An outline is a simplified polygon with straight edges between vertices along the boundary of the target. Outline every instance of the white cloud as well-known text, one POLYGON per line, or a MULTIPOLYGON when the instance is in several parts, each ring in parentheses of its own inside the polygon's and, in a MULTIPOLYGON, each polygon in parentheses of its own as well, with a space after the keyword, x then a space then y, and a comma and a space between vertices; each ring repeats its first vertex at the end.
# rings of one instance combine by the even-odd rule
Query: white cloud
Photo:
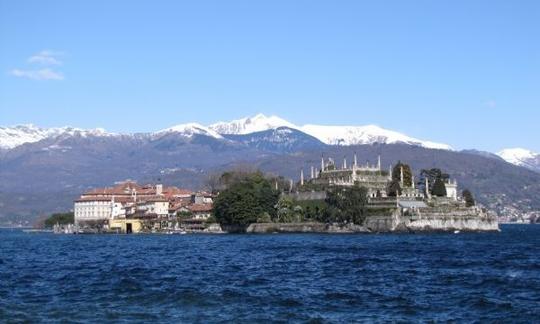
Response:
POLYGON ((29 63, 35 63, 45 65, 61 65, 62 61, 58 58, 64 53, 60 52, 57 52, 45 50, 42 51, 30 57, 28 60, 29 63))
POLYGON ((48 68, 38 70, 27 70, 13 69, 10 74, 17 77, 25 78, 35 80, 63 80, 64 78, 63 73, 54 71, 48 68))
POLYGON ((38 64, 43 66, 43 68, 31 69, 14 69, 9 72, 12 76, 34 80, 64 80, 64 76, 62 72, 53 70, 50 66, 58 66, 63 64, 60 58, 65 54, 62 52, 46 50, 43 50, 38 53, 28 58, 27 61, 28 64, 38 64))

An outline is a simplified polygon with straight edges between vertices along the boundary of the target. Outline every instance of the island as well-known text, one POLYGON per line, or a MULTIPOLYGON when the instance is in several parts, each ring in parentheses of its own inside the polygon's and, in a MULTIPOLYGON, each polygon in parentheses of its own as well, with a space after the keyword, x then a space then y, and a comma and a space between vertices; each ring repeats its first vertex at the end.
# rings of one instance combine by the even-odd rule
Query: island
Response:
POLYGON ((420 170, 415 174, 409 165, 400 161, 387 169, 382 169, 380 155, 376 164, 358 164, 356 154, 349 165, 345 157, 339 166, 334 159, 321 157, 320 167, 310 166, 308 178, 300 168, 298 181, 258 171, 233 170, 209 179, 207 190, 197 192, 159 184, 139 185, 136 181, 128 180, 117 183, 112 187, 93 189, 82 194, 74 203, 73 224, 54 224, 55 233, 163 233, 170 234, 203 233, 368 233, 499 231, 498 217, 476 203, 472 193, 466 189, 459 191, 458 182, 438 168, 420 170))

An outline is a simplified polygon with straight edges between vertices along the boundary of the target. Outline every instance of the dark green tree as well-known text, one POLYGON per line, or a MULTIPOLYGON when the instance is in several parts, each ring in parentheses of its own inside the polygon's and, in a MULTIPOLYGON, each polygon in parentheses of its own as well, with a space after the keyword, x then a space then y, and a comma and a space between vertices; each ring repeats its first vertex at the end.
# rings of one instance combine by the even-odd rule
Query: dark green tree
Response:
POLYGON ((72 212, 69 212, 65 213, 57 213, 53 214, 45 220, 44 224, 46 228, 52 228, 54 225, 59 224, 61 225, 72 224, 74 223, 74 213, 72 212))
POLYGON ((264 177, 261 172, 255 172, 229 182, 228 188, 220 192, 214 202, 214 216, 219 223, 225 225, 234 225, 247 226, 261 218, 268 218, 267 215, 273 220, 276 216, 276 210, 274 207, 277 203, 279 195, 279 191, 274 190, 269 180, 264 177))
POLYGON ((472 193, 467 189, 465 189, 462 193, 462 195, 465 201, 467 207, 470 207, 475 206, 475 200, 472 193))
POLYGON ((393 180, 388 184, 387 191, 387 195, 390 197, 395 197, 401 195, 402 191, 400 184, 400 181, 393 180))
POLYGON ((401 182, 401 168, 403 168, 404 181, 404 187, 411 187, 412 185, 412 174, 411 167, 407 164, 405 164, 400 161, 394 167, 392 171, 392 180, 394 181, 401 182))
POLYGON ((443 179, 438 178, 437 180, 436 178, 432 191, 432 195, 439 197, 446 197, 447 193, 445 183, 443 179))
POLYGON ((328 206, 326 209, 325 218, 325 222, 353 223, 356 224, 363 224, 366 216, 366 207, 368 200, 366 188, 354 186, 349 188, 336 188, 328 191, 326 200, 325 200, 328 206))
POLYGON ((436 168, 431 168, 433 169, 422 169, 420 173, 420 177, 419 182, 417 185, 418 188, 423 188, 425 193, 430 192, 428 193, 432 193, 434 185, 437 179, 442 179, 445 183, 447 182, 449 178, 449 174, 445 173, 440 169, 436 168), (429 188, 425 188, 425 181, 427 177, 429 184, 429 188))

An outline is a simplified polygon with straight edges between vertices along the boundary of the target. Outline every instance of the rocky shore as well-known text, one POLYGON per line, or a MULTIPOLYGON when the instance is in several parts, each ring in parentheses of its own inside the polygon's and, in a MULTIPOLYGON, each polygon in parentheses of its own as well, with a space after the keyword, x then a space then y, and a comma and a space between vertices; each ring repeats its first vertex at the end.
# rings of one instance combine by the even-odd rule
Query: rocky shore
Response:
POLYGON ((225 232, 266 233, 327 233, 331 234, 344 233, 400 233, 439 232, 494 232, 499 231, 498 218, 485 215, 481 217, 468 215, 440 216, 427 215, 423 217, 412 216, 388 215, 386 216, 372 216, 367 218, 363 226, 352 224, 327 224, 315 222, 295 223, 255 223, 250 225, 244 230, 238 228, 230 229, 225 228, 225 232))

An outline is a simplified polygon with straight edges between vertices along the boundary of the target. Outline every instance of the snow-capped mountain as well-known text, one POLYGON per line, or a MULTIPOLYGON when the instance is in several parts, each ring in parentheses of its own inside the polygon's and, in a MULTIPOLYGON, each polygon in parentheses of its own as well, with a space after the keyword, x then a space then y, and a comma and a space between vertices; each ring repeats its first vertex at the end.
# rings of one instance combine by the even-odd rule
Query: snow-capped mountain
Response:
POLYGON ((176 133, 186 137, 191 138, 195 135, 202 135, 212 137, 218 139, 223 139, 222 135, 212 129, 197 123, 189 123, 185 124, 182 124, 171 127, 157 132, 152 135, 158 136, 169 133, 176 133))
POLYGON ((304 132, 319 139, 324 143, 330 145, 356 145, 380 143, 389 144, 403 143, 427 148, 451 150, 449 145, 416 139, 397 132, 384 129, 374 125, 360 126, 333 126, 311 125, 304 125, 298 129, 304 132))
POLYGON ((71 127, 49 128, 43 128, 37 127, 31 124, 27 124, 25 125, 19 125, 12 127, 0 127, 0 149, 11 149, 26 143, 32 143, 40 141, 47 138, 57 137, 62 135, 73 136, 112 136, 116 134, 108 133, 105 130, 100 128, 87 130, 71 127))
POLYGON ((257 114, 256 116, 244 118, 227 122, 220 122, 210 125, 209 128, 221 134, 234 135, 241 135, 273 129, 280 127, 299 128, 288 121, 276 116, 270 116, 268 117, 263 114, 257 114))
POLYGON ((520 148, 512 148, 508 149, 504 149, 496 154, 506 161, 515 165, 526 167, 535 170, 540 171, 540 154, 531 151, 526 149, 520 148))
POLYGON ((416 139, 397 132, 384 129, 374 125, 362 126, 335 126, 311 125, 297 126, 277 116, 265 116, 262 113, 250 118, 244 118, 227 122, 221 122, 208 126, 212 129, 221 134, 233 135, 246 134, 284 127, 295 129, 312 136, 329 145, 355 145, 379 143, 392 144, 401 143, 425 147, 427 148, 451 150, 452 149, 449 145, 416 139))
MULTIPOLYGON (((191 139, 196 135, 208 136, 220 140, 225 140, 224 135, 246 135, 271 130, 275 130, 282 127, 293 129, 315 138, 327 145, 355 145, 381 143, 390 144, 400 143, 436 149, 452 150, 449 145, 416 139, 400 133, 372 125, 362 126, 336 126, 314 125, 297 126, 277 116, 266 116, 262 113, 252 117, 248 117, 228 122, 218 122, 207 127, 197 123, 181 124, 149 134, 138 134, 154 138, 158 138, 167 134, 175 134, 191 139)), ((26 143, 38 142, 44 139, 62 135, 97 136, 111 136, 116 134, 107 133, 102 129, 85 130, 71 127, 53 128, 46 129, 30 125, 22 125, 13 127, 0 127, 0 149, 10 149, 26 143)), ((279 142, 283 143, 283 134, 275 131, 272 136, 280 136, 279 142)), ((290 133, 292 137, 297 137, 299 133, 290 133)), ((291 142, 297 140, 291 138, 291 142)))

